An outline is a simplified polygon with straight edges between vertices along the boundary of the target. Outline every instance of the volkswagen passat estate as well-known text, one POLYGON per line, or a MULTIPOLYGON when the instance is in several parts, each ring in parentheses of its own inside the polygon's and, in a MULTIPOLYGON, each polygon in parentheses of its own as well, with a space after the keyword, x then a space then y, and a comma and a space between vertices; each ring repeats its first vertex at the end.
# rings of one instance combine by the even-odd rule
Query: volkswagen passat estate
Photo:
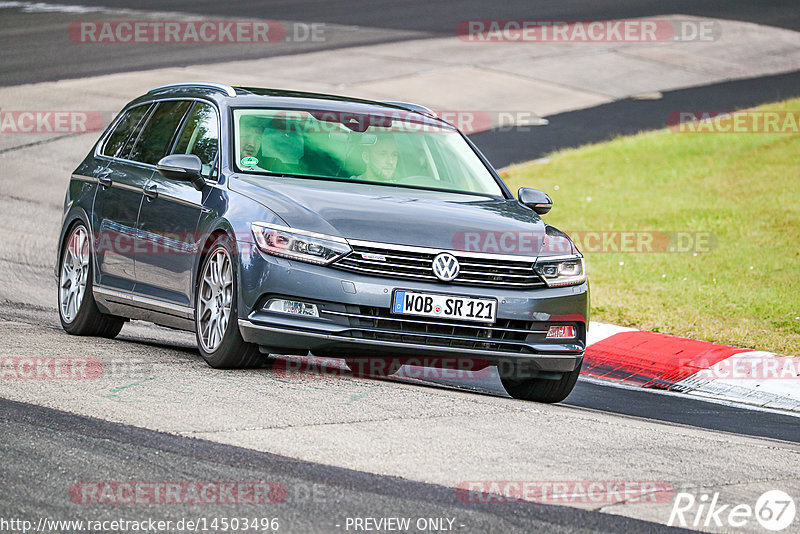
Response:
POLYGON ((588 323, 588 289, 582 256, 567 236, 540 218, 551 209, 550 197, 540 191, 522 188, 516 198, 468 138, 430 110, 413 104, 371 101, 317 94, 194 83, 159 87, 127 104, 74 172, 67 190, 56 270, 60 319, 65 331, 78 335, 114 337, 129 318, 196 332, 199 352, 212 368, 234 368, 269 364, 269 354, 312 354, 345 359, 356 374, 390 375, 403 363, 477 370, 495 365, 508 392, 514 397, 547 402, 559 402, 571 392, 581 367, 588 323), (361 364, 391 361, 387 366, 361 364))

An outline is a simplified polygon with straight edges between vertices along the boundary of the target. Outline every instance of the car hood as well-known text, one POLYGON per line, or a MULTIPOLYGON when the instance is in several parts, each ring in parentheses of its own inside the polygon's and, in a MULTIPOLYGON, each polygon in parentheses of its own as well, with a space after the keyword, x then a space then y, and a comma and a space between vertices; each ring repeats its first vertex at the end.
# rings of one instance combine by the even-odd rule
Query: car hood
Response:
POLYGON ((545 225, 538 215, 515 200, 490 199, 485 197, 387 186, 285 177, 235 175, 229 184, 232 189, 267 207, 291 227, 350 239, 445 249, 532 256, 538 254, 545 232, 545 225))

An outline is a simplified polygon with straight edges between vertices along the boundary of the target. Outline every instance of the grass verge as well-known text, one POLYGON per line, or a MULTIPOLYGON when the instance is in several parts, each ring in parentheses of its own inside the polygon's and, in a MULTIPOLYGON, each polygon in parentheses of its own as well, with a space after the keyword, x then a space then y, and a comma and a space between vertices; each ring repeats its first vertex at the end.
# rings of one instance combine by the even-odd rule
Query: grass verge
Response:
MULTIPOLYGON (((646 330, 800 356, 800 135, 788 133, 677 133, 666 129, 617 138, 608 142, 556 152, 541 160, 513 166, 502 174, 512 189, 525 186, 543 190, 553 198, 554 207, 544 220, 575 236, 586 256, 592 292, 592 319, 646 330), (687 252, 659 252, 666 239, 679 248, 692 248, 687 252), (648 250, 642 240, 651 240, 650 252, 632 252, 638 247, 648 250), (635 232, 624 240, 619 231, 635 232)), ((800 98, 755 108, 761 110, 800 110, 800 98)))

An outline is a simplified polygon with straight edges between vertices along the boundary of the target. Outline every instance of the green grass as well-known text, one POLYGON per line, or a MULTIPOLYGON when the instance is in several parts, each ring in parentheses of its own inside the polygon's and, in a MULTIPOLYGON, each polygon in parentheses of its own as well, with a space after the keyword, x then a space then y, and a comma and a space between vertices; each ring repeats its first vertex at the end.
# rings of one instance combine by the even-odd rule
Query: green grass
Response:
MULTIPOLYGON (((622 137, 603 143, 552 153, 548 158, 511 167, 503 175, 512 190, 523 186, 541 189, 553 197, 554 207, 544 220, 566 231, 692 231, 713 233, 717 245, 709 253, 607 253, 585 250, 592 293, 592 319, 648 330, 792 355, 800 355, 800 134, 767 134, 675 133, 663 130, 622 137)), ((759 108, 800 110, 800 98, 759 108)))

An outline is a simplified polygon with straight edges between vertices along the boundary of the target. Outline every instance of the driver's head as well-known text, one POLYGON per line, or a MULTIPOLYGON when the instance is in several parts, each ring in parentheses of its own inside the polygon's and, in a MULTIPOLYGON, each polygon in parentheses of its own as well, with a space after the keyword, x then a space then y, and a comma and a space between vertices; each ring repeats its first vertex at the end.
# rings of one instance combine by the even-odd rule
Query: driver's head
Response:
POLYGON ((391 135, 378 136, 375 143, 366 147, 362 154, 362 159, 366 165, 366 169, 363 177, 368 180, 383 181, 390 181, 392 178, 396 169, 398 160, 398 152, 397 145, 394 139, 391 135))
POLYGON ((240 124, 240 137, 241 157, 257 157, 261 146, 264 127, 264 121, 257 117, 242 117, 240 124))

